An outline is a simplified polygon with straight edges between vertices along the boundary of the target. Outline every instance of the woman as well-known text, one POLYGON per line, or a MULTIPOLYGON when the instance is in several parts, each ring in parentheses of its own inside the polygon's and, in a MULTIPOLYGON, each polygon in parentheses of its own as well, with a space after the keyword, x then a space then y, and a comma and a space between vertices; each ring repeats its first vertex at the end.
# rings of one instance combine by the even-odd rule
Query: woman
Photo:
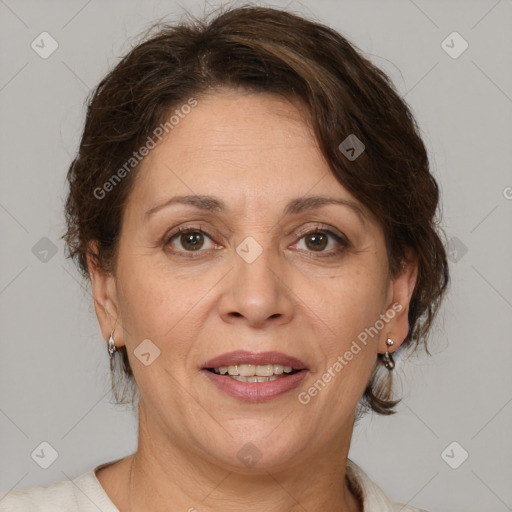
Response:
POLYGON ((349 42, 333 30, 284 11, 256 6, 226 10, 212 19, 162 27, 133 49, 98 85, 90 101, 79 151, 68 172, 69 190, 66 206, 68 255, 91 282, 97 316, 115 374, 116 360, 138 400, 139 426, 138 448, 133 455, 98 466, 70 481, 13 492, 0 502, 1 510, 138 511, 177 510, 218 511, 262 509, 269 511, 416 511, 415 507, 393 502, 348 456, 354 423, 365 410, 391 415, 397 400, 391 400, 395 353, 409 352, 424 344, 449 280, 446 257, 437 224, 438 186, 429 171, 428 157, 412 115, 384 73, 359 54, 349 42))

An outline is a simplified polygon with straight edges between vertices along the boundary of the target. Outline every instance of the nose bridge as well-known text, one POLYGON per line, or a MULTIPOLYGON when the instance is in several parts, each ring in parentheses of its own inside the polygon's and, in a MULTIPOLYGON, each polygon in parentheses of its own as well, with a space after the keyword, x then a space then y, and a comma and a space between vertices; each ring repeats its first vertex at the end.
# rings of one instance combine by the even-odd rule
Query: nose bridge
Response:
POLYGON ((263 293, 267 294, 266 300, 270 299, 269 294, 275 295, 280 287, 276 275, 278 271, 277 267, 276 248, 272 246, 272 238, 268 232, 257 235, 249 235, 238 244, 235 250, 237 256, 235 261, 236 287, 248 292, 247 286, 251 287, 254 293, 263 293))
POLYGON ((233 316, 243 316, 253 325, 259 324, 271 317, 289 317, 292 312, 292 304, 289 291, 282 281, 280 260, 277 247, 273 247, 273 238, 269 231, 261 230, 259 234, 247 235, 235 248, 235 260, 229 290, 223 301, 222 314, 233 316))
POLYGON ((237 234, 240 238, 235 247, 236 254, 240 261, 236 261, 237 269, 246 272, 256 269, 256 271, 261 272, 268 268, 275 261, 273 257, 279 248, 279 241, 275 235, 276 227, 272 218, 269 206, 265 204, 265 198, 258 194, 249 198, 245 197, 243 201, 243 205, 238 214, 235 221, 237 234))

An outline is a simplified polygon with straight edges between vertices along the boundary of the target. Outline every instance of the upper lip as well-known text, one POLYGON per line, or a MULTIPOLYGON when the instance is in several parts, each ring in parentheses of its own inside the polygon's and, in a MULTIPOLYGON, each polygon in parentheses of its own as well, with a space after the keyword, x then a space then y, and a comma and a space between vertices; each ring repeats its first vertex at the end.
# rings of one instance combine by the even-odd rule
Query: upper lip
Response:
POLYGON ((307 369, 304 363, 297 358, 275 351, 269 351, 256 353, 242 350, 237 350, 214 357, 203 364, 202 368, 218 368, 222 366, 231 366, 239 364, 250 364, 254 365, 277 364, 284 366, 289 366, 296 370, 300 370, 307 369))

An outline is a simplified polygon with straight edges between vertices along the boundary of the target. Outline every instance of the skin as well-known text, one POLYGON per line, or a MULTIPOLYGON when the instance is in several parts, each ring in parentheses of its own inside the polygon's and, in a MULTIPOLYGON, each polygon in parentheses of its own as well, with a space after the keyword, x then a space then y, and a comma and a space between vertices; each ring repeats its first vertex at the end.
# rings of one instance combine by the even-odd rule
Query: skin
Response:
POLYGON ((104 274, 89 261, 97 317, 105 341, 113 329, 116 346, 126 345, 139 391, 139 439, 136 453, 97 472, 99 481, 121 512, 151 510, 180 510, 216 511, 263 510, 271 512, 314 510, 359 512, 363 507, 350 489, 345 478, 345 466, 354 424, 355 411, 379 353, 385 353, 387 337, 395 342, 390 352, 398 348, 408 333, 407 311, 417 275, 416 263, 409 263, 395 280, 390 278, 383 231, 368 211, 363 222, 351 207, 331 205, 285 217, 282 208, 289 200, 306 195, 319 195, 348 200, 365 209, 333 176, 298 105, 273 95, 222 90, 198 99, 198 104, 143 161, 124 212, 118 258, 114 274, 104 274), (310 371, 298 388, 272 400, 258 403, 245 403, 218 390, 199 370, 209 358, 237 349, 260 351, 277 350, 301 359, 310 371), (306 406, 298 401, 298 393, 307 390, 350 346, 360 332, 373 324, 397 302, 403 307, 306 406), (202 211, 183 204, 164 208, 146 221, 143 212, 175 195, 208 194, 222 199, 231 211, 224 213, 202 211), (212 236, 199 237, 199 258, 186 258, 192 251, 185 235, 167 244, 165 236, 178 226, 201 228, 212 236), (315 246, 306 234, 319 225, 346 236, 350 245, 345 246, 329 235, 326 245, 315 246), (160 349, 160 356, 146 367, 133 353, 143 339, 149 339, 160 349), (254 262, 248 263, 236 253, 236 247, 250 235, 264 250, 254 262), (248 441, 257 447, 262 457, 254 467, 247 467, 236 455, 248 441), (341 250, 331 258, 321 255, 341 250))

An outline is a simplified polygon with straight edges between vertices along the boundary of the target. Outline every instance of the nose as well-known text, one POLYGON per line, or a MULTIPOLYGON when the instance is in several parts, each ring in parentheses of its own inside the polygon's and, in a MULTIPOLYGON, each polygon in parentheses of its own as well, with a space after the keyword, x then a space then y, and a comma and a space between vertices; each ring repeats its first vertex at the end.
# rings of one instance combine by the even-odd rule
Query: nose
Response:
POLYGON ((257 243, 254 239, 249 239, 239 245, 234 255, 234 267, 229 274, 229 279, 225 280, 223 292, 218 303, 219 312, 225 322, 243 324, 253 328, 262 329, 269 325, 286 324, 292 320, 296 298, 291 288, 290 275, 286 273, 285 265, 278 253, 257 243))

